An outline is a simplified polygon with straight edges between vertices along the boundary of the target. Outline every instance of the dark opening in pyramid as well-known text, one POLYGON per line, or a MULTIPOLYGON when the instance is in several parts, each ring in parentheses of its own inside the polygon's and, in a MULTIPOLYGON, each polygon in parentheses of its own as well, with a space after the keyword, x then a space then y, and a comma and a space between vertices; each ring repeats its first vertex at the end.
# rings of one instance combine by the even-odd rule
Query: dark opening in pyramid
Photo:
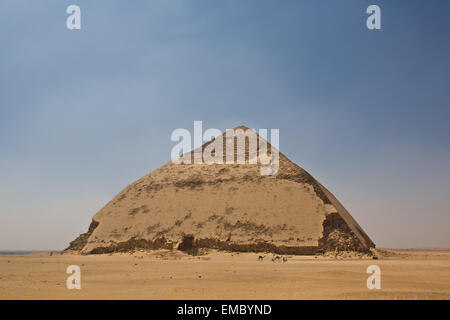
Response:
MULTIPOLYGON (((350 251, 367 252, 375 245, 354 219, 333 195, 309 174, 280 153, 278 171, 272 175, 260 175, 261 164, 248 164, 252 155, 246 143, 245 164, 174 164, 172 160, 129 185, 108 203, 94 216, 88 231, 73 241, 67 249, 87 254, 131 251, 137 249, 174 249, 189 250, 199 248, 210 248, 222 250, 250 252, 272 252, 282 254, 312 254, 330 251, 350 251)), ((212 141, 202 146, 202 151, 206 148, 212 141)), ((232 129, 248 129, 242 126, 232 129)))

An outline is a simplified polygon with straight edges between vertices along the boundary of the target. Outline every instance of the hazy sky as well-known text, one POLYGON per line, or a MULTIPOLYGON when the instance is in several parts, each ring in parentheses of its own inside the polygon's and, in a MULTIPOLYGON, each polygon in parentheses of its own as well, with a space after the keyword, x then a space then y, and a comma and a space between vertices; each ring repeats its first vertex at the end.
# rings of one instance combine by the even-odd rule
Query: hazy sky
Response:
POLYGON ((280 150, 292 160, 307 170, 336 195, 379 247, 450 247, 450 0, 401 0, 391 1, 239 0, 45 1, 0 0, 0 250, 64 249, 78 234, 86 231, 93 215, 126 185, 168 161, 174 142, 170 142, 170 133, 177 128, 193 129, 193 120, 203 120, 204 127, 224 129, 243 124, 255 128, 280 128, 280 150), (371 31, 366 28, 366 9, 371 3, 381 6, 382 30, 371 31), (66 29, 66 7, 71 4, 80 5, 82 13, 81 31, 66 29))

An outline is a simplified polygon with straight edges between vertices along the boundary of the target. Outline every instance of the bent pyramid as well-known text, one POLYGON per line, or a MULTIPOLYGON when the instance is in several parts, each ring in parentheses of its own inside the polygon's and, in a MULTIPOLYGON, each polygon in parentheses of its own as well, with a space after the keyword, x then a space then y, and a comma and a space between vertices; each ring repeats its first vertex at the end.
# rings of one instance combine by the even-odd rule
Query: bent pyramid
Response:
MULTIPOLYGON (((246 143, 245 164, 175 164, 171 161, 129 185, 117 195, 94 216, 88 231, 72 241, 66 250, 88 254, 130 251, 136 249, 174 249, 187 250, 199 248, 210 248, 233 251, 272 252, 282 254, 312 254, 330 251, 352 251, 367 252, 375 245, 354 219, 336 198, 309 174, 280 153, 279 158, 279 170, 273 175, 260 175, 261 164, 250 164, 248 160, 253 156, 246 143)), ((233 129, 238 135, 248 128, 242 126, 233 129)), ((201 147, 203 151, 214 139, 201 147)), ((268 153, 273 148, 268 144, 268 153)), ((192 156, 195 150, 187 154, 192 156)))

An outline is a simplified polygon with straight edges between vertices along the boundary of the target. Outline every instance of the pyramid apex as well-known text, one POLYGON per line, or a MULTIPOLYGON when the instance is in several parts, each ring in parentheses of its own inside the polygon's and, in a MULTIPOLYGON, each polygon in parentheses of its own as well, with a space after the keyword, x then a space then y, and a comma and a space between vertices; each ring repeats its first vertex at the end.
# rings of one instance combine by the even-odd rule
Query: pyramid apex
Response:
POLYGON ((234 130, 241 129, 245 130, 249 129, 247 126, 241 125, 239 126, 236 127, 232 129, 234 130))

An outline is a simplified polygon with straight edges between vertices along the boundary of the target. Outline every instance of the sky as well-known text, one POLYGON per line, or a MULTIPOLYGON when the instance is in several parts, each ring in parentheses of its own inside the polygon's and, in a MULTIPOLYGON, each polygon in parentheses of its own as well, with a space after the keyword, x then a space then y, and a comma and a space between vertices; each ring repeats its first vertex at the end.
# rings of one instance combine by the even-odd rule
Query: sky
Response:
POLYGON ((172 131, 178 128, 193 130, 193 120, 202 120, 204 128, 225 129, 243 125, 253 128, 280 129, 280 151, 311 174, 333 192, 379 247, 400 248, 450 248, 450 27, 449 20, 450 2, 445 0, 407 0, 385 1, 343 0, 339 1, 287 0, 151 0, 44 1, 2 0, 0 4, 0 250, 61 250, 87 229, 93 215, 128 184, 170 160, 172 131), (81 30, 68 30, 66 8, 73 3, 81 7, 81 30), (381 7, 381 30, 368 30, 366 9, 371 3, 381 7))

